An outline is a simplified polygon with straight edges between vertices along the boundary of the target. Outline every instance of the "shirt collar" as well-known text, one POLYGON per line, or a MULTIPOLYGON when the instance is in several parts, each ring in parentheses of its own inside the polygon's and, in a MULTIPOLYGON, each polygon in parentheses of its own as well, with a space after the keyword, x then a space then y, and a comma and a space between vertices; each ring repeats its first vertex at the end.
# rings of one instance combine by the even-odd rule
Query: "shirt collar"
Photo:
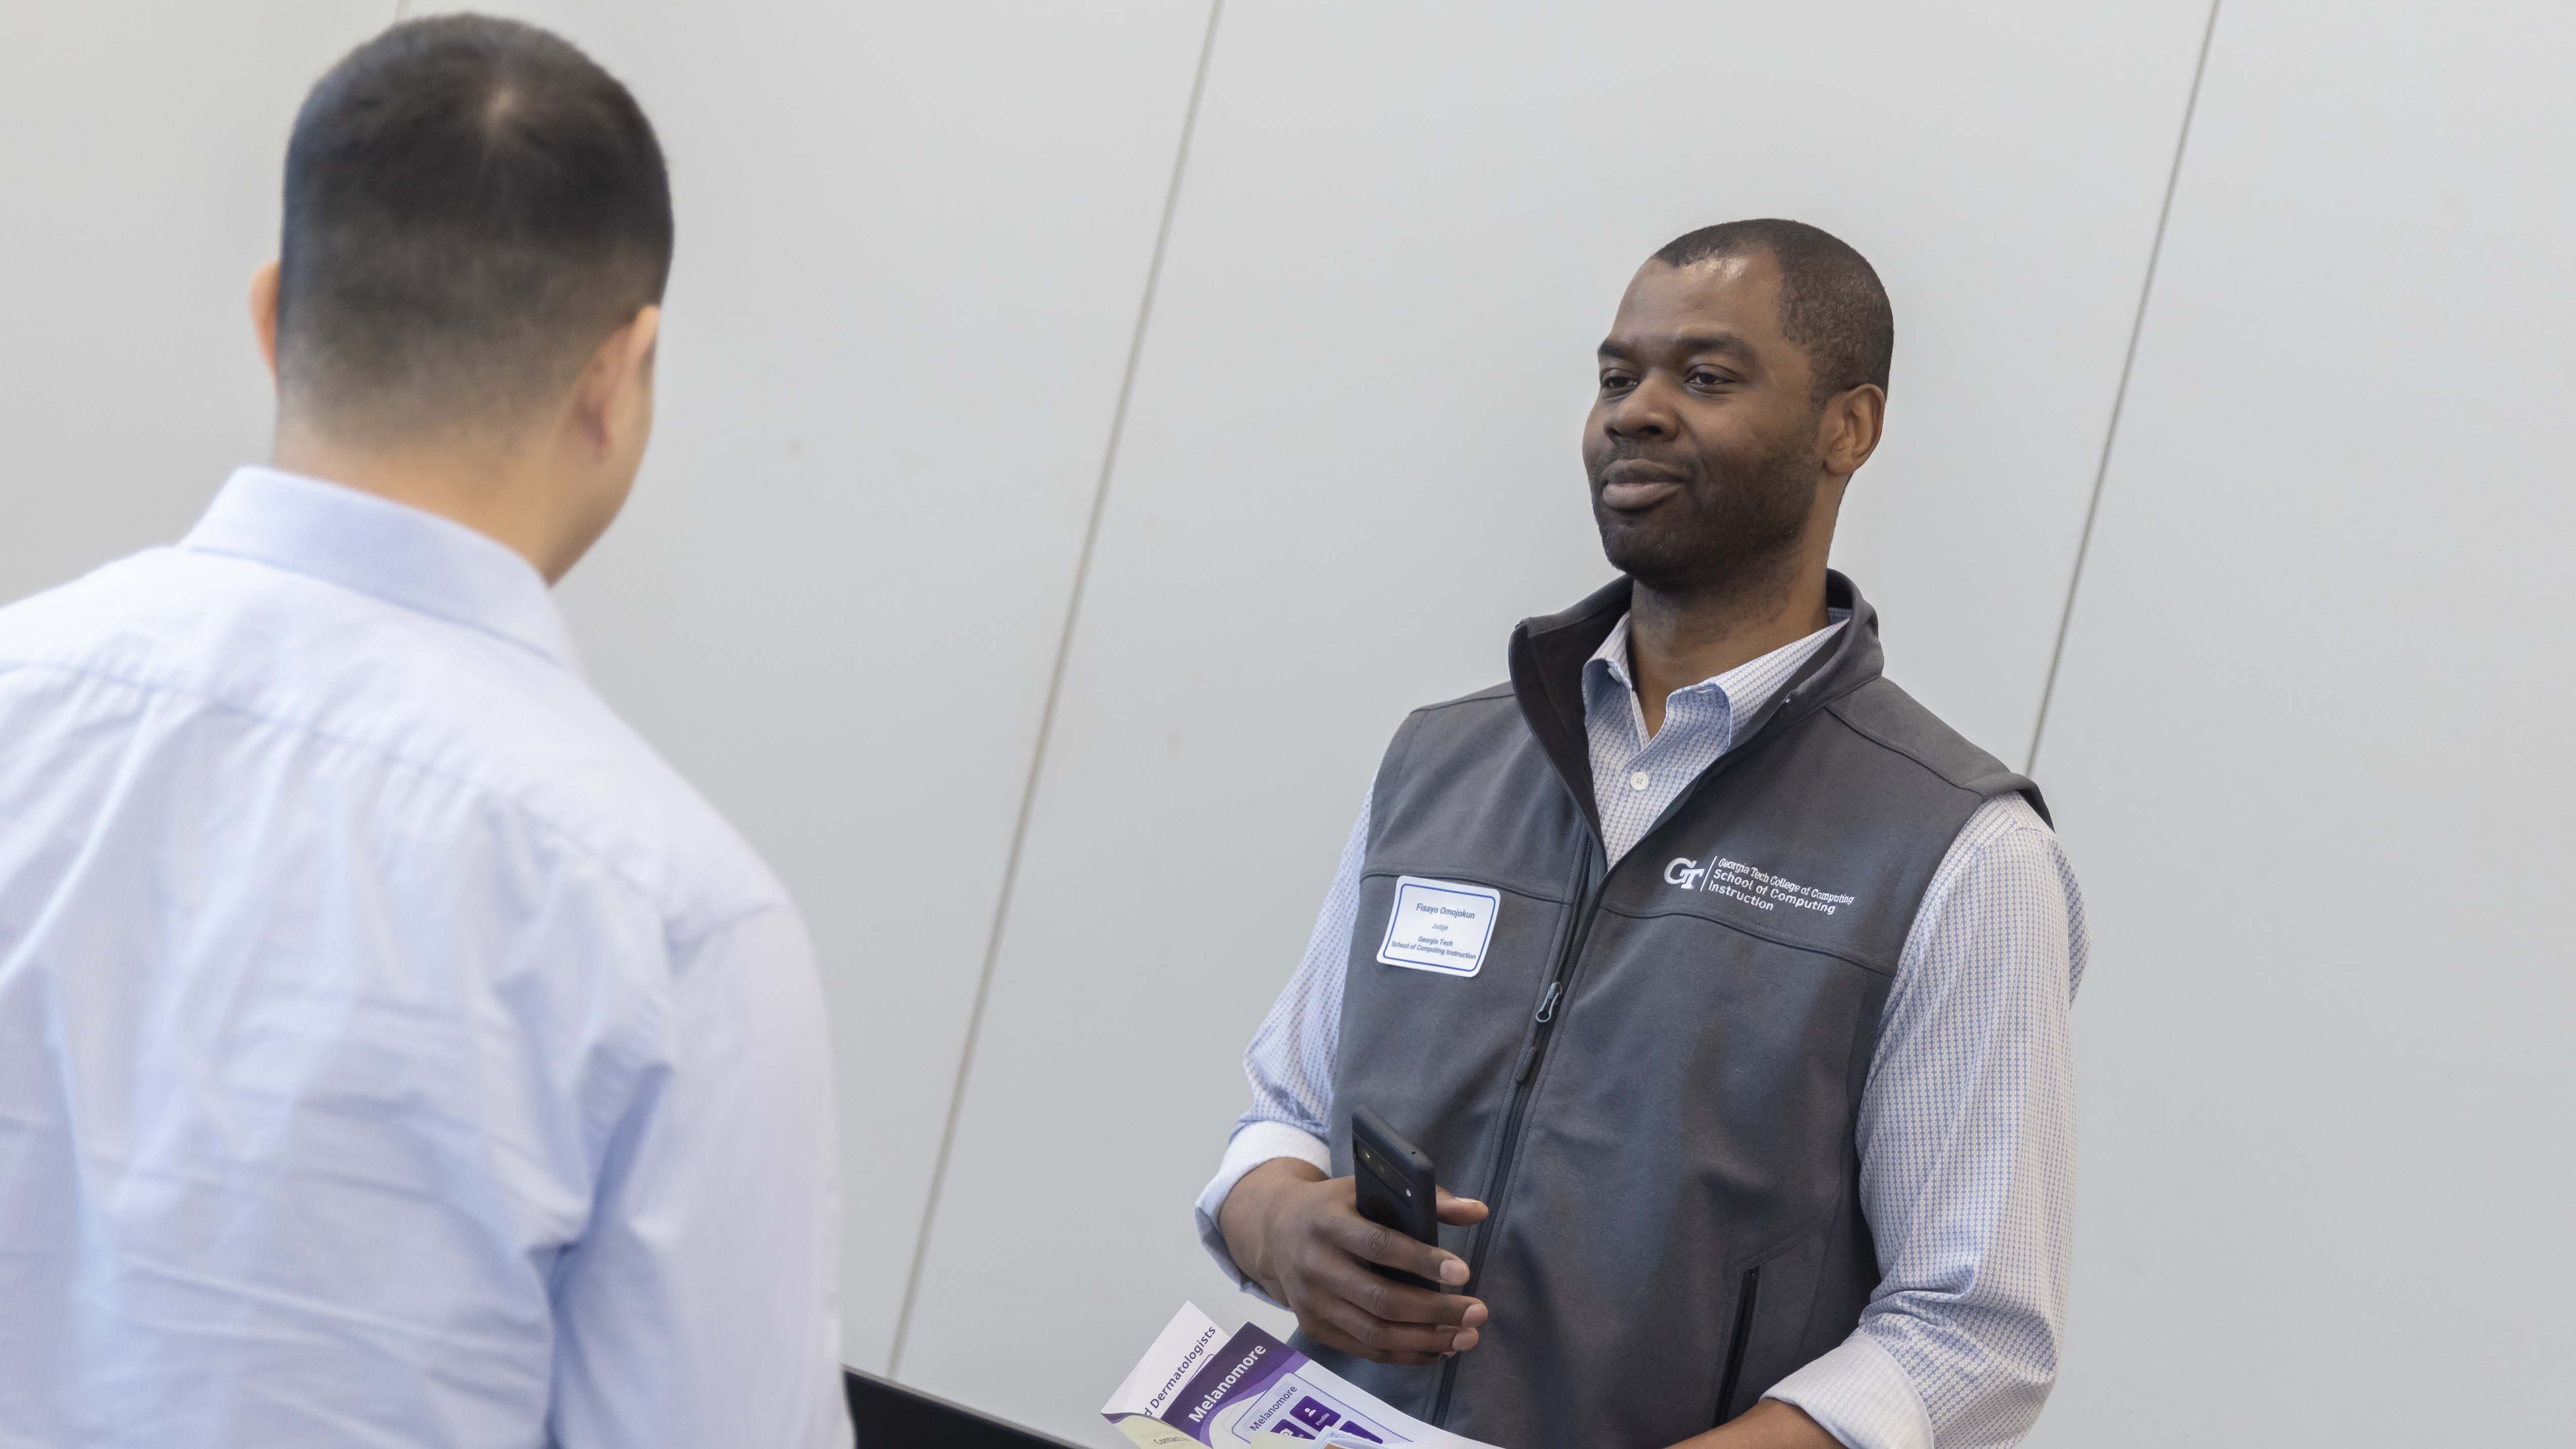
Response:
POLYGON ((578 673, 580 665, 567 628, 541 575, 526 559, 496 540, 452 520, 334 483, 261 466, 237 468, 180 548, 249 559, 318 579, 510 640, 578 673))
MULTIPOLYGON (((1716 721, 1731 740, 1734 723, 1752 717, 1852 617, 1849 609, 1830 608, 1828 625, 1818 631, 1720 674, 1672 692, 1675 696, 1703 692, 1714 695, 1716 721)), ((1585 662, 1583 675, 1587 714, 1608 706, 1607 693, 1614 687, 1625 698, 1639 741, 1644 740, 1644 723, 1630 669, 1628 645, 1632 615, 1623 613, 1603 642, 1585 662)), ((1668 700, 1667 729, 1674 723, 1668 700)))

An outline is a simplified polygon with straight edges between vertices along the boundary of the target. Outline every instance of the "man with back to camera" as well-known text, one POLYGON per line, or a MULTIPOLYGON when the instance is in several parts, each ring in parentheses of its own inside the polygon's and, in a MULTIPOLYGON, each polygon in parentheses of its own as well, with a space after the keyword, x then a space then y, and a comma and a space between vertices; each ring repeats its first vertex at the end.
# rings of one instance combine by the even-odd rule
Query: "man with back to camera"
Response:
POLYGON ((528 25, 463 15, 402 24, 354 50, 313 88, 288 144, 281 258, 254 279, 252 312, 279 394, 272 466, 236 471, 190 535, 0 613, 0 1444, 846 1446, 838 1361, 836 1148, 819 982, 798 915, 758 858, 585 684, 548 590, 614 518, 633 481, 651 423, 653 357, 674 229, 659 143, 629 92, 574 47, 528 25))
POLYGON ((1410 1413, 1509 1449, 2002 1446, 2026 1434, 2053 1383, 2065 1301, 2074 1155, 2068 1008, 2089 947, 2080 896, 2033 785, 1956 735, 1882 676, 1876 613, 1825 561, 1844 488, 1880 439, 1894 328, 1883 288, 1861 255, 1815 227, 1767 219, 1705 228, 1669 243, 1634 275, 1599 354, 1599 388, 1582 440, 1597 525, 1618 582, 1511 635, 1509 684, 1414 712, 1388 747, 1301 965, 1245 1054, 1254 1097, 1198 1207, 1202 1238, 1229 1273, 1295 1311, 1309 1353, 1410 1413), (1371 1105, 1479 1202, 1441 1193, 1439 1249, 1375 1227, 1355 1212, 1348 1113, 1371 1105), (1437 1294, 1376 1276, 1373 1263, 1466 1290, 1437 1294))

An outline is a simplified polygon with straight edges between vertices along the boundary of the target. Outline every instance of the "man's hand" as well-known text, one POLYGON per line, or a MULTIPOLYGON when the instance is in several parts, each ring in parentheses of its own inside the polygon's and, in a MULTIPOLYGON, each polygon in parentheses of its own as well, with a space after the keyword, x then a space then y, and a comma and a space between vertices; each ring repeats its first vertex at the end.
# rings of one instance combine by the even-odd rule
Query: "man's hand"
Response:
MULTIPOLYGON (((1297 1314, 1302 1331, 1326 1345, 1383 1363, 1418 1366, 1475 1346, 1488 1309, 1478 1299, 1405 1285, 1371 1270, 1372 1263, 1402 1270, 1439 1283, 1462 1286, 1470 1275, 1463 1259, 1359 1216, 1352 1177, 1325 1179, 1319 1170, 1301 1160, 1282 1158, 1263 1163, 1241 1178, 1220 1206, 1219 1227, 1237 1266, 1297 1314)), ((1483 1221, 1488 1211, 1483 1203, 1458 1197, 1440 1190, 1437 1209, 1440 1222, 1463 1226, 1483 1221)))

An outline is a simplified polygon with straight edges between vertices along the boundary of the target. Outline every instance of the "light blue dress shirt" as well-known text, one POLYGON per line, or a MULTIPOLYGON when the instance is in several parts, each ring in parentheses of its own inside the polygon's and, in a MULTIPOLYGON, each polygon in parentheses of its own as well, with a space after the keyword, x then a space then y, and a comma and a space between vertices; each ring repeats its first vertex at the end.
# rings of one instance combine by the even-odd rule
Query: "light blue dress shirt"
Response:
MULTIPOLYGON (((2090 946, 2081 895, 2055 835, 2019 795, 1977 809, 1939 864, 1900 956, 1856 1126, 1862 1192, 1883 1279, 1852 1336, 1769 1391, 1798 1405, 1851 1449, 1920 1449, 2012 1445, 2032 1427, 2054 1381, 2065 1315, 2076 1155, 2070 1009, 2090 946)), ((1369 823, 1365 799, 1302 961, 1244 1055, 1254 1095, 1196 1209, 1200 1236, 1221 1267, 1248 1288, 1216 1225, 1224 1199, 1244 1173, 1270 1158, 1300 1158, 1329 1173, 1328 1116, 1341 1009, 1369 823)), ((1839 613, 1826 628, 1718 676, 1670 693, 1662 726, 1649 738, 1629 667, 1625 617, 1583 669, 1588 744, 1605 845, 1613 863, 1633 849, 1684 788, 1735 743, 1735 722, 1753 717, 1843 625, 1839 613)))
POLYGON ((0 611, 0 1446, 826 1446, 850 1441, 837 1370, 837 1150, 820 984, 795 910, 750 849, 587 688, 543 579, 508 548, 458 524, 325 482, 245 468, 181 545, 137 555, 0 611))

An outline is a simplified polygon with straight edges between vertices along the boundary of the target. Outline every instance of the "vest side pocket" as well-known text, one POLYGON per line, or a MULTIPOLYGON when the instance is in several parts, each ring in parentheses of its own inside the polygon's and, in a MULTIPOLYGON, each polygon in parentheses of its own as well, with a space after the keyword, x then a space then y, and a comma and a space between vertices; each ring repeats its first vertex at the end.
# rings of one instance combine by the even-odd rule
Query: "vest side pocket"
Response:
POLYGON ((1754 1327, 1762 1270, 1760 1263, 1745 1270, 1741 1281, 1733 1326, 1725 1359, 1713 1426, 1725 1424, 1735 1417, 1732 1407, 1740 1387, 1745 1359, 1754 1327))

